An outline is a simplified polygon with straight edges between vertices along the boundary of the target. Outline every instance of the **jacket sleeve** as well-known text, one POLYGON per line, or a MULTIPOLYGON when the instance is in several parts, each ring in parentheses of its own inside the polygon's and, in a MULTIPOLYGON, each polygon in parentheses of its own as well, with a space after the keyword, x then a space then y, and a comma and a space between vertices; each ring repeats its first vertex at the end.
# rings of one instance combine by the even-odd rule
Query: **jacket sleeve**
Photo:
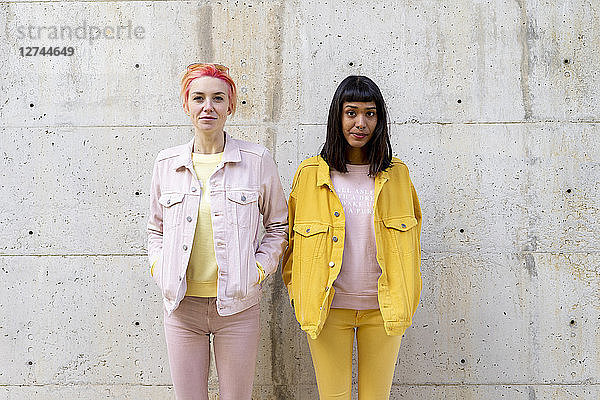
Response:
POLYGON ((288 228, 287 211, 287 207, 285 197, 276 165, 268 151, 265 151, 261 159, 260 178, 259 210, 263 217, 263 224, 266 232, 255 254, 256 260, 263 269, 266 276, 270 275, 277 270, 281 256, 287 245, 288 228))
POLYGON ((161 193, 158 170, 158 161, 156 161, 154 165, 150 191, 150 198, 149 217, 147 225, 148 245, 148 257, 150 265, 154 266, 159 259, 162 252, 163 234, 163 214, 162 207, 159 202, 161 193))
POLYGON ((420 270, 421 260, 421 250, 420 239, 422 223, 422 214, 418 197, 414 186, 411 181, 411 188, 414 211, 414 214, 417 221, 417 226, 414 228, 417 229, 416 236, 415 246, 416 262, 415 268, 416 268, 415 274, 418 280, 413 294, 412 303, 412 314, 414 315, 418 306, 422 287, 422 283, 420 270))
POLYGON ((289 234, 288 237, 288 246, 284 254, 282 265, 282 275, 283 281, 288 291, 289 300, 292 301, 292 274, 293 260, 294 238, 294 230, 293 230, 295 218, 295 212, 296 204, 295 191, 298 179, 299 171, 297 171, 293 181, 292 190, 289 198, 288 207, 289 234))

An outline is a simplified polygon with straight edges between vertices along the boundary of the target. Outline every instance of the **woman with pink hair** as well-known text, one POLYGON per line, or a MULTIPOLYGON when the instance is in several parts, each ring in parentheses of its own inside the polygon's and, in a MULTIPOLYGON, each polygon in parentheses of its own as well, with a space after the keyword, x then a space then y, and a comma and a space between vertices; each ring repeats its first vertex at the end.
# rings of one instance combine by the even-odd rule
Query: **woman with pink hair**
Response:
POLYGON ((194 138, 186 144, 162 150, 158 155, 154 164, 150 196, 150 213, 148 223, 148 250, 152 277, 160 289, 163 298, 165 335, 175 393, 178 400, 208 400, 209 344, 213 344, 221 400, 251 400, 260 328, 259 319, 261 288, 264 279, 277 270, 280 257, 287 244, 287 206, 275 163, 265 147, 233 138, 223 130, 227 117, 236 111, 236 87, 225 66, 201 63, 188 66, 181 81, 181 94, 184 110, 191 120, 194 130, 194 138), (259 239, 260 215, 266 234, 259 239))

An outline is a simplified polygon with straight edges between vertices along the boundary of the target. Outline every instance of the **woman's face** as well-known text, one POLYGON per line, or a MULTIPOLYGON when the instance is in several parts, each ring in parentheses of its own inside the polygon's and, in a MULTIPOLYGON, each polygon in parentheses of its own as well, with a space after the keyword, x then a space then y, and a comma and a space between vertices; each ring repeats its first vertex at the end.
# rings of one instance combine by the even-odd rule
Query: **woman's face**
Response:
POLYGON ((359 149, 366 145, 371 138, 377 124, 377 115, 376 104, 372 101, 368 102, 344 102, 342 109, 342 116, 341 121, 343 134, 350 147, 359 149))
POLYGON ((188 109, 191 120, 196 130, 205 133, 209 133, 222 132, 226 121, 227 117, 231 112, 229 105, 228 84, 221 79, 205 76, 193 80, 190 84, 190 89, 188 95, 188 109))

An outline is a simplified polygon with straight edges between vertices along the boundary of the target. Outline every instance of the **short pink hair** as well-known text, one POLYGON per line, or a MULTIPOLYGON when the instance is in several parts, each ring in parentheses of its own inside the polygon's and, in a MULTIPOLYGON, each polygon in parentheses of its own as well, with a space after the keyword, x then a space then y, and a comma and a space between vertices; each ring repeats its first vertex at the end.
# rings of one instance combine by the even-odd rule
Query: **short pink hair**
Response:
POLYGON ((183 107, 186 112, 189 110, 188 97, 191 82, 195 79, 206 76, 217 78, 228 84, 229 107, 232 115, 235 113, 237 101, 237 91, 235 83, 229 75, 228 68, 219 64, 209 63, 197 63, 188 66, 181 80, 181 95, 183 103, 183 107))

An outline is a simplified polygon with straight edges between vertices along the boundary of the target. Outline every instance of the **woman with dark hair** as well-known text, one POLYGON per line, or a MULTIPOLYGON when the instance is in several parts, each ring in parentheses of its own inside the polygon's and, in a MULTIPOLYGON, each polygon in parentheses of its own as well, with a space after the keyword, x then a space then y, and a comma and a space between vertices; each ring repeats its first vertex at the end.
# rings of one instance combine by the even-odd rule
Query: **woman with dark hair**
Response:
POLYGON ((297 320, 307 335, 321 399, 351 399, 353 341, 356 334, 358 354, 358 396, 360 400, 388 399, 402 335, 410 325, 419 300, 421 287, 420 252, 421 209, 405 164, 391 155, 387 111, 383 97, 375 82, 364 76, 349 76, 340 83, 334 95, 329 112, 326 141, 320 154, 301 163, 295 175, 288 205, 289 233, 289 246, 284 256, 282 273, 297 320))

